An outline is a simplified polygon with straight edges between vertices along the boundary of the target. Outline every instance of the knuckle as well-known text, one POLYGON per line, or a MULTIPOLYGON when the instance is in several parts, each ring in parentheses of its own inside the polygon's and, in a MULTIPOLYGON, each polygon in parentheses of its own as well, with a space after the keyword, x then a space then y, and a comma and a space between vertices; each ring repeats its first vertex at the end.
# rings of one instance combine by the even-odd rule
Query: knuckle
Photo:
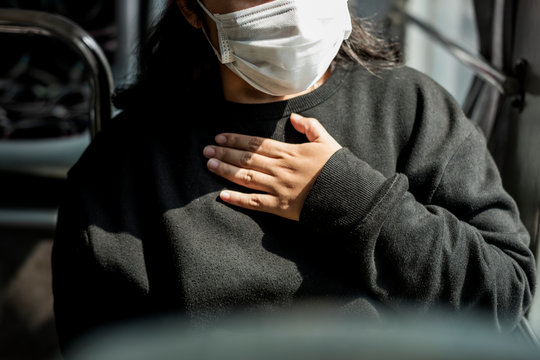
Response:
POLYGON ((262 202, 260 198, 258 196, 254 195, 250 197, 248 201, 248 204, 251 208, 258 209, 262 207, 262 202))
POLYGON ((287 211, 290 207, 290 201, 287 199, 280 199, 279 204, 279 209, 282 211, 287 211))
POLYGON ((219 147, 215 147, 215 155, 214 157, 219 159, 223 159, 225 154, 225 150, 221 147, 217 146, 219 147))
POLYGON ((243 152, 241 155, 240 159, 240 163, 241 165, 246 166, 250 165, 252 158, 252 153, 248 152, 243 152))
POLYGON ((252 171, 250 170, 249 170, 245 172, 242 177, 242 180, 244 184, 250 184, 252 183, 254 179, 253 180, 254 175, 252 171))
POLYGON ((262 144, 263 140, 261 138, 257 137, 250 137, 248 141, 248 149, 253 152, 254 152, 260 148, 262 144))

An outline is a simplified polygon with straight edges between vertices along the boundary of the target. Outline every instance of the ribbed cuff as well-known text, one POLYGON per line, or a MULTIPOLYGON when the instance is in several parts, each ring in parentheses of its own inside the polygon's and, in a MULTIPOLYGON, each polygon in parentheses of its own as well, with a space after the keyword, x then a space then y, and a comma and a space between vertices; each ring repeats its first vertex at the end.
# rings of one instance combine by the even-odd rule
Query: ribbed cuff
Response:
POLYGON ((385 176, 360 159, 347 149, 343 148, 335 153, 324 166, 314 184, 304 204, 300 218, 300 222, 308 226, 315 231, 336 230, 342 229, 346 231, 351 227, 359 223, 366 217, 377 202, 384 195, 383 186, 387 180, 385 176))

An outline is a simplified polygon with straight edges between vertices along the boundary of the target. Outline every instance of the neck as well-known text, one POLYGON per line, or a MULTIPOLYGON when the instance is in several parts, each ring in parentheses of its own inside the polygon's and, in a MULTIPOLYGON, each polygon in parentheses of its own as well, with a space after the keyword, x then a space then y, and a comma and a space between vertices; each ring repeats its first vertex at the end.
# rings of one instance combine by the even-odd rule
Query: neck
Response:
POLYGON ((287 100, 298 96, 306 94, 314 90, 323 84, 329 77, 331 73, 330 68, 315 85, 304 91, 286 96, 276 96, 267 94, 254 88, 235 74, 228 68, 224 65, 220 63, 220 69, 223 87, 223 91, 225 100, 236 103, 251 104, 258 104, 275 102, 287 100))

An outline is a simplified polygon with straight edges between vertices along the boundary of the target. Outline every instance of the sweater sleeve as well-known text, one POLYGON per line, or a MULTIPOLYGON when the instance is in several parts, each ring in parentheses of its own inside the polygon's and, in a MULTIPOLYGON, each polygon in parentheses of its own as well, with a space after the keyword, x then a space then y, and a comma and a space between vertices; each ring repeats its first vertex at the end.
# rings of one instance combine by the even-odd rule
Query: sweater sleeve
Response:
POLYGON ((360 281, 374 298, 390 308, 413 304, 423 309, 445 306, 461 311, 486 311, 492 316, 495 326, 500 329, 509 329, 515 326, 530 304, 535 281, 535 266, 533 257, 528 248, 529 238, 519 218, 516 204, 503 189, 498 171, 486 148, 483 136, 471 127, 471 131, 449 155, 440 179, 428 203, 419 203, 409 189, 408 177, 403 174, 396 174, 387 178, 347 149, 339 150, 325 165, 308 196, 301 215, 301 222, 320 234, 339 239, 356 260, 360 281))

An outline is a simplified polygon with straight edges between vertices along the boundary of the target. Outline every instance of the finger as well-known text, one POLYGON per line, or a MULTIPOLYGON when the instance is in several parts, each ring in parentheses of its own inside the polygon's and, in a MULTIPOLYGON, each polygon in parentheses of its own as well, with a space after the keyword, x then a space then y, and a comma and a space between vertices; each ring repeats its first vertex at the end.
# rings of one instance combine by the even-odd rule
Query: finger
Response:
POLYGON ((224 147, 208 146, 203 150, 203 154, 208 158, 214 158, 238 167, 260 171, 271 175, 273 174, 272 169, 276 165, 272 162, 272 158, 259 154, 247 151, 224 147))
POLYGON ((220 192, 220 198, 226 203, 246 209, 270 213, 276 213, 276 209, 279 209, 279 200, 276 196, 265 194, 247 194, 239 192, 231 191, 226 191, 220 192))
POLYGON ((250 169, 244 169, 221 161, 213 158, 208 161, 207 165, 209 170, 218 175, 232 182, 253 190, 257 190, 269 193, 275 193, 272 184, 275 179, 270 175, 250 169))
POLYGON ((292 124, 295 129, 306 136, 310 142, 323 141, 331 137, 317 119, 304 117, 298 114, 293 113, 290 118, 292 124))
POLYGON ((277 157, 286 150, 287 144, 270 139, 259 137, 230 133, 218 134, 215 139, 216 143, 222 146, 243 150, 265 155, 271 157, 277 157))

